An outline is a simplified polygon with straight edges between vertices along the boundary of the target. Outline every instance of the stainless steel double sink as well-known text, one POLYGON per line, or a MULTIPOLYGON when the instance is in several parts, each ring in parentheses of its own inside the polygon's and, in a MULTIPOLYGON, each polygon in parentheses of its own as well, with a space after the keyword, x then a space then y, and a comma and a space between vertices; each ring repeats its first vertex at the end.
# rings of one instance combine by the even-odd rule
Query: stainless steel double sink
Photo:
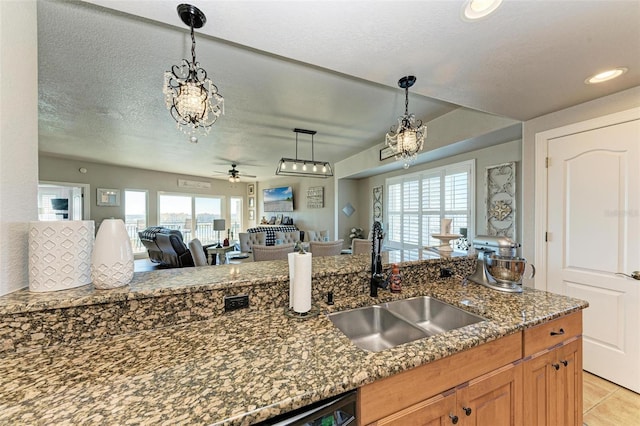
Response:
POLYGON ((485 320, 481 317, 467 312, 437 299, 426 296, 422 296, 396 301, 334 313, 328 315, 333 324, 345 334, 357 347, 370 352, 378 352, 405 343, 459 328, 485 320))

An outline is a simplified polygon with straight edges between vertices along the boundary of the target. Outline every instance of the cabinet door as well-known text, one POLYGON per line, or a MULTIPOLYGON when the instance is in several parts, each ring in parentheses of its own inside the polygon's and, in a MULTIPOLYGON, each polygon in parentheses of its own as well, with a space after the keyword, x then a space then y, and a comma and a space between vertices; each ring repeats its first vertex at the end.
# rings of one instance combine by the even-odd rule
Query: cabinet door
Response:
POLYGON ((452 391, 448 394, 441 394, 434 397, 411 406, 398 412, 370 424, 370 425, 383 426, 442 426, 454 424, 458 422, 458 418, 454 416, 456 394, 452 391))
POLYGON ((523 363, 524 375, 524 425, 529 426, 577 426, 582 425, 582 344, 581 337, 570 341, 564 345, 550 351, 542 353, 523 363))
POLYGON ((511 364, 469 382, 468 386, 458 390, 457 407, 457 412, 464 425, 481 426, 485 425, 500 426, 522 426, 522 364, 513 365, 511 364))
POLYGON ((550 393, 555 390, 555 384, 551 380, 555 378, 553 365, 555 362, 555 351, 551 351, 535 357, 523 363, 523 390, 524 412, 524 426, 543 426, 552 425, 551 421, 552 413, 556 411, 555 404, 555 398, 551 397, 550 393))
POLYGON ((556 361, 553 370, 555 373, 555 398, 556 404, 555 419, 552 419, 553 424, 558 425, 575 426, 583 424, 582 401, 582 340, 578 339, 562 347, 556 349, 556 361), (560 366, 557 370, 555 366, 560 366))

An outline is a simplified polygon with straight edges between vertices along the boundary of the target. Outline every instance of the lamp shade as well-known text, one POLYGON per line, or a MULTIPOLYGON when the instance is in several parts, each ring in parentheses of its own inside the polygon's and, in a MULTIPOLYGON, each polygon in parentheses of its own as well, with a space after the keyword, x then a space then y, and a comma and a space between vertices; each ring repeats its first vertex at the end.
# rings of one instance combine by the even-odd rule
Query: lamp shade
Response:
POLYGON ((213 224, 215 232, 216 231, 224 231, 226 228, 224 219, 214 219, 213 224))

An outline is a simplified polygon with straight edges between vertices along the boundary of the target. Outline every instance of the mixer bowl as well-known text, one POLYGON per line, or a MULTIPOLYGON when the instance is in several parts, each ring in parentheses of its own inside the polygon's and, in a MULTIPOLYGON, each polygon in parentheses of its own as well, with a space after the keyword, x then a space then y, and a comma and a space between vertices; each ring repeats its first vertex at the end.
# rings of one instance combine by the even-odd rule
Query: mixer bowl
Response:
MULTIPOLYGON (((526 259, 520 257, 516 257, 492 255, 490 258, 490 262, 487 262, 487 271, 498 281, 508 283, 520 283, 524 274, 527 263, 526 259)), ((535 274, 535 267, 531 264, 532 272, 528 279, 532 278, 535 274)))

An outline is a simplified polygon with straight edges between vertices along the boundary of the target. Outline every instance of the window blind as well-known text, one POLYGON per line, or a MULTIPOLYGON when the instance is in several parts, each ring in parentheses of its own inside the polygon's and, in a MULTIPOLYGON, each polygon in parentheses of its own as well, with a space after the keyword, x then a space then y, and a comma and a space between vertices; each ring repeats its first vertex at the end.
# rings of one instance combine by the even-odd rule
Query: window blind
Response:
POLYGON ((460 228, 467 228, 468 235, 474 235, 471 226, 474 222, 473 213, 475 186, 475 161, 472 160, 443 167, 387 179, 386 184, 388 197, 386 209, 387 235, 387 244, 394 248, 410 249, 427 246, 434 246, 440 244, 439 240, 433 239, 431 235, 441 233, 440 223, 443 218, 452 218, 452 233, 460 233, 460 228))

